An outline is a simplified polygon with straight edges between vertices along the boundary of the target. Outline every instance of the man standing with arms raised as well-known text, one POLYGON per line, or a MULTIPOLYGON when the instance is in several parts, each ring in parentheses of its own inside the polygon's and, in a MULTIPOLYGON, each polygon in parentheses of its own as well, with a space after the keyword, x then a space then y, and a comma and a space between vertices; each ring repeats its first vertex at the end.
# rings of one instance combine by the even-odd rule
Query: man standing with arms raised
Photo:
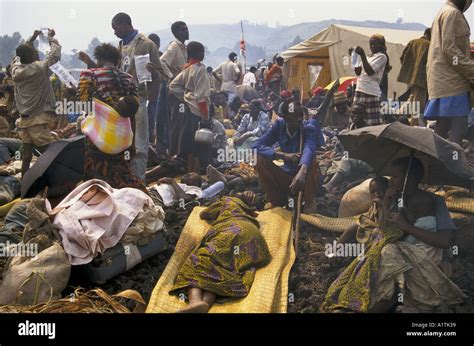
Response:
POLYGON ((38 52, 34 48, 33 43, 40 33, 40 31, 35 31, 32 37, 26 44, 22 44, 16 48, 16 56, 13 60, 11 67, 11 71, 14 88, 15 102, 20 114, 19 127, 19 132, 23 145, 22 168, 22 176, 24 176, 30 166, 32 158, 33 149, 36 148, 43 152, 47 149, 48 145, 53 141, 48 123, 55 119, 55 99, 52 87, 49 78, 51 74, 49 67, 61 60, 61 46, 55 38, 55 30, 48 30, 48 39, 51 49, 44 61, 39 60, 38 52))

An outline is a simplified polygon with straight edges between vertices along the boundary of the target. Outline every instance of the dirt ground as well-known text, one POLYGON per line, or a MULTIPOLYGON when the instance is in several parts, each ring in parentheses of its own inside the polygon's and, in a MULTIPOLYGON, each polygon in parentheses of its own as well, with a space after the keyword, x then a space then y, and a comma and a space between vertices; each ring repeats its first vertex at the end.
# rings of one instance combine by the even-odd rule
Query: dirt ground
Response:
MULTIPOLYGON (((289 292, 295 300, 288 303, 288 313, 317 313, 323 301, 328 288, 333 281, 350 262, 351 258, 327 258, 324 254, 324 244, 331 243, 336 239, 337 234, 319 230, 307 224, 303 224, 301 232, 299 256, 291 271, 289 281, 289 292)), ((152 291, 172 254, 182 228, 190 212, 167 209, 166 221, 168 228, 166 235, 170 247, 164 252, 140 264, 126 273, 115 278, 102 287, 109 293, 114 293, 127 289, 134 289, 140 292, 148 302, 152 291)), ((468 297, 461 305, 452 307, 448 310, 439 309, 440 312, 474 313, 474 259, 460 256, 453 260, 453 281, 467 293, 468 297)), ((319 198, 320 213, 330 216, 337 216, 338 200, 333 198, 319 198)))
MULTIPOLYGON (((303 223, 301 231, 299 257, 292 268, 289 279, 289 292, 295 300, 290 300, 288 307, 288 313, 316 313, 323 301, 328 288, 333 281, 350 262, 351 258, 327 258, 324 254, 324 244, 331 243, 338 235, 334 233, 319 230, 312 226, 303 223)), ((118 276, 100 287, 112 294, 128 289, 134 289, 141 293, 145 301, 149 300, 152 291, 169 261, 184 225, 191 211, 179 210, 167 208, 165 223, 167 227, 165 234, 169 246, 167 250, 145 261, 123 274, 118 276)), ((474 255, 469 257, 461 255, 453 259, 453 271, 452 280, 469 296, 463 303, 445 310, 439 309, 440 312, 474 313, 474 255)), ((331 195, 319 198, 319 212, 324 215, 336 217, 338 212, 339 200, 331 195)), ((74 287, 95 288, 77 280, 73 275, 70 281, 70 287, 65 291, 65 295, 72 291, 74 287)), ((251 188, 258 192, 259 206, 263 205, 263 195, 255 186, 251 188)), ((0 220, 0 227, 4 221, 0 220)))

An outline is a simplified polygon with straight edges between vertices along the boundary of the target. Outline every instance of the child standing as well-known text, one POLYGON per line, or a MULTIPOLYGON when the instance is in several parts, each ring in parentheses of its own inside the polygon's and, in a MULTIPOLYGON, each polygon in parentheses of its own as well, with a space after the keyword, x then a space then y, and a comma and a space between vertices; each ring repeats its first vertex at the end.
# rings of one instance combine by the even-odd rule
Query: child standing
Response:
POLYGON ((193 41, 189 43, 187 47, 188 63, 184 65, 183 69, 170 84, 169 89, 171 93, 182 102, 177 102, 174 106, 173 116, 178 116, 180 125, 177 153, 179 157, 186 160, 188 172, 195 172, 200 174, 201 168, 201 162, 209 161, 210 146, 195 142, 194 138, 196 131, 200 128, 210 128, 209 115, 208 117, 210 102, 210 81, 205 66, 201 63, 204 58, 204 47, 201 43, 193 41))

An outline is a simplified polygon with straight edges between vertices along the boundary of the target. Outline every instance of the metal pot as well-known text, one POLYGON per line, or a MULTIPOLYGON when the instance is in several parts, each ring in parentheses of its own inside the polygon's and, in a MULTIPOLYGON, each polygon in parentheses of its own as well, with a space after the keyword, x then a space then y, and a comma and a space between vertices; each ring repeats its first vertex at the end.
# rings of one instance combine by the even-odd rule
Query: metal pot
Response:
MULTIPOLYGON (((212 144, 214 139, 214 134, 210 129, 204 128, 199 128, 196 132, 195 135, 195 142, 199 143, 208 144, 212 144)), ((199 126, 200 127, 200 123, 199 126)))

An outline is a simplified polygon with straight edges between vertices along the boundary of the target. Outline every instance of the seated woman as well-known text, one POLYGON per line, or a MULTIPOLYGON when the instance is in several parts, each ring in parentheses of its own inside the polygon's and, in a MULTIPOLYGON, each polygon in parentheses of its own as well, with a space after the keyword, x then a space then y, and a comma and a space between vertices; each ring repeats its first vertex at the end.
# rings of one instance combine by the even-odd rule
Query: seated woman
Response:
MULTIPOLYGON (((364 255, 355 259, 332 284, 328 291, 325 301, 321 307, 323 312, 387 312, 392 310, 399 301, 399 294, 402 293, 403 301, 396 309, 407 312, 428 312, 439 306, 446 305, 459 304, 465 296, 458 286, 449 279, 450 272, 449 255, 442 251, 448 249, 452 240, 452 232, 456 229, 443 198, 422 190, 418 187, 424 176, 423 164, 418 159, 406 157, 392 161, 390 185, 385 194, 381 216, 376 223, 369 218, 361 219, 358 226, 364 230, 371 230, 360 237, 357 230, 357 240, 365 241, 366 246, 364 255), (405 184, 403 199, 400 198, 405 184)), ((347 241, 354 237, 345 233, 341 240, 347 241)))
POLYGON ((252 206, 255 202, 255 196, 253 192, 247 191, 235 197, 224 197, 212 204, 200 213, 201 218, 210 222, 211 227, 195 250, 189 255, 175 279, 174 285, 169 294, 179 294, 184 291, 188 294, 189 306, 179 312, 194 313, 206 313, 214 303, 217 298, 241 298, 247 296, 253 283, 256 270, 265 266, 271 261, 271 256, 265 241, 259 230, 259 222, 255 219, 256 214, 252 206))
POLYGON ((270 120, 268 114, 262 110, 262 103, 258 100, 254 100, 249 104, 250 112, 244 115, 233 138, 234 138, 234 146, 246 149, 250 149, 255 142, 270 128, 270 120))

